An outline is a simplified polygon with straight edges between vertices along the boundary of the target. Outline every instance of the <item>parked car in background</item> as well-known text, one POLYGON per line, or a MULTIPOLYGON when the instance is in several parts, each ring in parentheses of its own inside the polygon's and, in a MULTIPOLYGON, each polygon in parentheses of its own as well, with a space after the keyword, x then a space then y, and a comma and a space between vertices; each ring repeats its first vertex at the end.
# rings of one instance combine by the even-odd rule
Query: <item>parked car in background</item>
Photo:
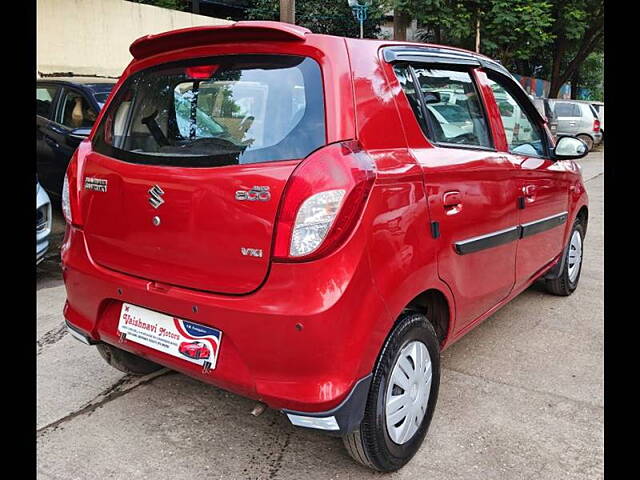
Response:
POLYGON ((551 105, 549 99, 541 97, 531 97, 534 104, 543 117, 547 120, 547 124, 550 131, 554 138, 557 138, 557 134, 558 124, 557 118, 551 105))
POLYGON ((87 137, 99 112, 113 87, 116 80, 90 77, 57 77, 38 79, 36 89, 37 119, 37 169, 41 186, 54 198, 61 198, 63 180, 69 160, 80 142, 87 137))
POLYGON ((601 124, 596 111, 590 102, 574 100, 548 99, 557 118, 558 124, 557 136, 564 135, 575 136, 580 139, 592 150, 594 146, 599 144, 602 139, 601 124))
MULTIPOLYGON (((316 34, 303 27, 277 22, 239 22, 227 25, 189 28, 139 38, 130 47, 133 59, 90 137, 80 144, 68 167, 62 204, 67 226, 62 255, 67 299, 63 310, 69 332, 87 345, 95 345, 109 365, 131 374, 147 374, 164 366, 261 402, 284 413, 292 424, 341 436, 353 459, 375 470, 396 471, 417 453, 429 428, 438 397, 441 352, 538 279, 552 295, 569 296, 578 287, 588 216, 588 199, 576 159, 586 155, 587 145, 573 137, 562 137, 554 146, 543 119, 520 84, 500 63, 472 52, 435 45, 355 39, 316 34), (463 131, 429 108, 450 92, 464 92, 455 102, 472 122, 463 131), (189 341, 205 338, 211 341, 208 353, 189 341), (506 119, 518 113, 510 135, 506 136, 506 119), (492 91, 500 93, 504 108, 499 109, 492 91), (207 353, 206 363, 192 360, 207 353)), ((474 405, 459 405, 466 415, 474 405)))
POLYGON ((43 259, 49 247, 49 238, 52 228, 52 218, 51 203, 49 197, 46 192, 41 186, 36 178, 36 264, 40 263, 43 259))
POLYGON ((427 108, 432 111, 440 123, 444 126, 457 128, 461 134, 473 132, 473 123, 467 109, 459 105, 440 103, 436 103, 434 104, 427 104, 427 108))
POLYGON ((604 102, 592 101, 591 100, 591 105, 593 106, 597 113, 600 121, 600 130, 602 133, 602 140, 604 140, 604 106, 605 108, 604 102))

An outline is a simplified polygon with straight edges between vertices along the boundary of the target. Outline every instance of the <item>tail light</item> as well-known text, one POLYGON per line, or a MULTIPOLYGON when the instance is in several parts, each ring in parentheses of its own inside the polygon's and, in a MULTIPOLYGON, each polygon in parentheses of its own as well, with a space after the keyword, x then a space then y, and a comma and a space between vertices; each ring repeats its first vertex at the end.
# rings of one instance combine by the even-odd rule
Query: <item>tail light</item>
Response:
POLYGON ((311 260, 326 255, 337 248, 353 230, 359 219, 364 208, 376 176, 373 161, 355 142, 344 142, 327 146, 313 153, 299 165, 290 178, 285 189, 277 223, 273 255, 275 261, 286 261, 290 262, 311 260))
POLYGON ((70 203, 69 196, 69 183, 68 176, 69 175, 65 174, 63 184, 61 204, 63 214, 65 219, 68 224, 72 224, 72 219, 70 203))
POLYGON ((598 133, 600 130, 600 121, 597 119, 595 119, 593 125, 593 132, 598 133))
POLYGON ((78 147, 71 157, 67 169, 64 179, 61 205, 64 216, 67 223, 78 227, 82 226, 81 213, 79 207, 79 180, 78 175, 87 152, 90 151, 90 141, 84 140, 78 147))

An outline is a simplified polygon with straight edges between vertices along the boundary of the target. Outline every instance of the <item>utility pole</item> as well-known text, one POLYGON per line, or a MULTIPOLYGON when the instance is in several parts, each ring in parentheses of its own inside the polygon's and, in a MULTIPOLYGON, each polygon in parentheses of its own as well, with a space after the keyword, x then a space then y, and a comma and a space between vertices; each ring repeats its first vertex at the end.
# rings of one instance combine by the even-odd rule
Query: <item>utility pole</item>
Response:
POLYGON ((478 5, 476 16, 476 31, 475 48, 475 52, 480 54, 480 8, 478 5))
POLYGON ((286 23, 295 24, 295 0, 280 0, 280 21, 286 23))
POLYGON ((192 13, 197 14, 201 13, 200 12, 200 0, 192 0, 192 13))

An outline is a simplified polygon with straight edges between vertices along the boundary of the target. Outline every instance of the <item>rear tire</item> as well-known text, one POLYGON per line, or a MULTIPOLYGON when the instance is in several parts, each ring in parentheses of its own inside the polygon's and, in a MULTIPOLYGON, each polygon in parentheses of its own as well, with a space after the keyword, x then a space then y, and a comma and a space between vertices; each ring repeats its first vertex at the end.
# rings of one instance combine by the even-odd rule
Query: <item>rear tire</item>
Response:
POLYGON ((585 228, 578 218, 574 224, 565 253, 564 264, 562 271, 558 278, 546 280, 545 285, 548 292, 560 296, 567 296, 572 294, 577 287, 580 278, 583 255, 585 228), (579 259, 575 257, 577 249, 579 249, 579 259))
POLYGON ((593 150, 594 145, 594 141, 593 140, 589 135, 581 134, 576 136, 578 137, 577 138, 581 140, 587 145, 588 149, 589 152, 593 150))
POLYGON ((355 461, 372 469, 389 472, 399 469, 411 459, 421 446, 430 424, 437 400, 440 376, 439 343, 434 328, 424 315, 419 313, 408 313, 402 315, 383 346, 374 371, 363 420, 358 429, 344 436, 343 441, 348 452, 355 461), (395 425, 388 426, 387 417, 395 418, 402 409, 406 417, 399 419, 395 425), (397 379, 398 372, 404 373, 403 382, 407 382, 407 389, 400 388, 397 379), (413 368, 415 378, 405 372, 407 366, 413 368), (395 404, 404 399, 399 410, 395 404), (427 375, 429 365, 431 376, 427 375), (410 357, 408 352, 415 352, 410 357))
POLYGON ((125 373, 135 375, 145 375, 160 370, 162 366, 150 361, 105 343, 99 343, 96 346, 100 354, 109 365, 125 373))

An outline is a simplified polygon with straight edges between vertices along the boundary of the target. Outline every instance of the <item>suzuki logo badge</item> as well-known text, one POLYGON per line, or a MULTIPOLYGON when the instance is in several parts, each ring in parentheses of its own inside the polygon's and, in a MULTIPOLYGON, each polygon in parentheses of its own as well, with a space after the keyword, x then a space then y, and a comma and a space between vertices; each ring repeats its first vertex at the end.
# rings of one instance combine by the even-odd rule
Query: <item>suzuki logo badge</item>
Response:
POLYGON ((148 190, 150 196, 148 200, 151 205, 156 209, 165 202, 164 201, 161 196, 165 193, 158 185, 154 185, 153 187, 148 190))

